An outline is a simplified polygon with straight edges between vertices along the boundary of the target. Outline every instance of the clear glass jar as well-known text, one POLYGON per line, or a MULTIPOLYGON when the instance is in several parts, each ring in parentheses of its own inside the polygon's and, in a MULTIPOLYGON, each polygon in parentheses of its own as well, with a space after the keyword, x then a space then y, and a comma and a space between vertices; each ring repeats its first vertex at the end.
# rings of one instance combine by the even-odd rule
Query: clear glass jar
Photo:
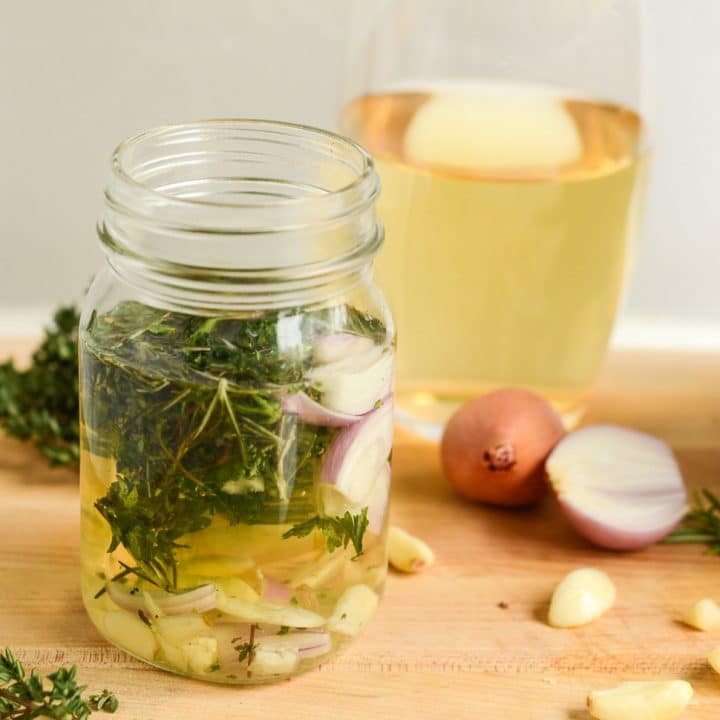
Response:
POLYGON ((323 663, 362 630, 377 606, 385 580, 395 329, 383 296, 372 280, 372 262, 384 236, 373 207, 380 188, 371 158, 361 147, 339 136, 311 128, 263 121, 225 120, 158 128, 125 141, 115 151, 98 234, 107 260, 89 290, 81 321, 81 401, 82 591, 88 614, 106 639, 143 660, 171 671, 211 681, 242 684, 284 679, 323 663))

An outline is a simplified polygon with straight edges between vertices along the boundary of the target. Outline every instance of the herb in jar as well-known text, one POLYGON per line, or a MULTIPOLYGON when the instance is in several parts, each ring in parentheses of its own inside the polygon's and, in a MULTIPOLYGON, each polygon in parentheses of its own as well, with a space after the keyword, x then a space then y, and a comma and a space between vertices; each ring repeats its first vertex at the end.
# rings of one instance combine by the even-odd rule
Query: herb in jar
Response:
MULTIPOLYGON (((223 650, 230 642, 212 628, 228 623, 263 623, 274 636, 289 627, 281 658, 289 663, 287 645, 301 658, 306 649, 295 635, 299 628, 320 627, 347 586, 365 583, 374 589, 384 576, 384 542, 376 542, 383 531, 387 498, 387 466, 392 430, 390 361, 392 354, 383 322, 348 305, 312 310, 267 311, 256 315, 203 318, 126 302, 103 314, 93 314, 83 332, 81 422, 83 454, 84 590, 89 612, 110 636, 117 629, 119 643, 144 657, 200 674, 216 667, 238 670, 239 651, 222 665, 223 650), (363 457, 352 461, 352 473, 341 460, 357 456, 360 448, 363 457), (194 630, 197 613, 204 614, 204 625, 194 630), (326 488, 332 488, 334 503, 326 503, 326 488), (289 596, 301 599, 301 606, 293 607, 289 596)), ((265 666, 272 667, 266 641, 258 640, 265 666)), ((324 634, 312 647, 330 649, 324 634)))

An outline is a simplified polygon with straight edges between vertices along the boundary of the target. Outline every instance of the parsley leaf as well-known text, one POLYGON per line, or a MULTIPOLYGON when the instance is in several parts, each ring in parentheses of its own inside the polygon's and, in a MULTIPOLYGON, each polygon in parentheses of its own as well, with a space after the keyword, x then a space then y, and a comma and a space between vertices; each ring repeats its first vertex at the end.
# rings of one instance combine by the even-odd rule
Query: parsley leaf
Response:
POLYGON ((332 552, 336 549, 341 547, 345 548, 352 542, 356 554, 352 559, 356 559, 363 554, 363 538, 369 524, 367 516, 368 508, 364 507, 356 516, 347 511, 342 516, 330 517, 316 516, 295 525, 283 534, 284 539, 292 537, 302 538, 310 534, 313 530, 318 529, 325 535, 328 552, 332 552))

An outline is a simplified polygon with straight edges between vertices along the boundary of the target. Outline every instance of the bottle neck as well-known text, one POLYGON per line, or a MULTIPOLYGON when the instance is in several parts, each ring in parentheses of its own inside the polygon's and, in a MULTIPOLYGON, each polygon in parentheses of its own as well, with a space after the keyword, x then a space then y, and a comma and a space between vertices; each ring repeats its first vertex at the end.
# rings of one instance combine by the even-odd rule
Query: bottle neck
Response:
POLYGON ((154 297, 165 304, 216 312, 314 303, 347 290, 368 278, 372 260, 382 244, 383 230, 376 217, 374 204, 380 184, 370 156, 355 143, 330 133, 301 126, 261 121, 225 120, 166 127, 144 133, 121 144, 113 155, 111 176, 105 192, 105 209, 98 225, 99 236, 112 271, 143 294, 154 297))

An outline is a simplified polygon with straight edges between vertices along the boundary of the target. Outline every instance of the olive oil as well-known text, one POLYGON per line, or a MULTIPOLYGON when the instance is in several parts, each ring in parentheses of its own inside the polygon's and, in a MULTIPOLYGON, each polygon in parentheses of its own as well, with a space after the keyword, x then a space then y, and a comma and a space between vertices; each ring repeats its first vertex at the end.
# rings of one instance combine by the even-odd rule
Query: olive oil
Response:
POLYGON ((434 434, 458 403, 498 386, 521 386, 547 396, 571 424, 581 411, 583 400, 602 362, 626 276, 628 250, 636 238, 646 159, 641 118, 629 108, 563 95, 544 88, 518 86, 449 84, 441 86, 360 97, 343 109, 342 130, 366 146, 375 157, 383 185, 378 207, 386 232, 386 243, 376 264, 378 280, 390 299, 398 329, 398 392, 396 398, 400 420, 416 430, 434 434))

